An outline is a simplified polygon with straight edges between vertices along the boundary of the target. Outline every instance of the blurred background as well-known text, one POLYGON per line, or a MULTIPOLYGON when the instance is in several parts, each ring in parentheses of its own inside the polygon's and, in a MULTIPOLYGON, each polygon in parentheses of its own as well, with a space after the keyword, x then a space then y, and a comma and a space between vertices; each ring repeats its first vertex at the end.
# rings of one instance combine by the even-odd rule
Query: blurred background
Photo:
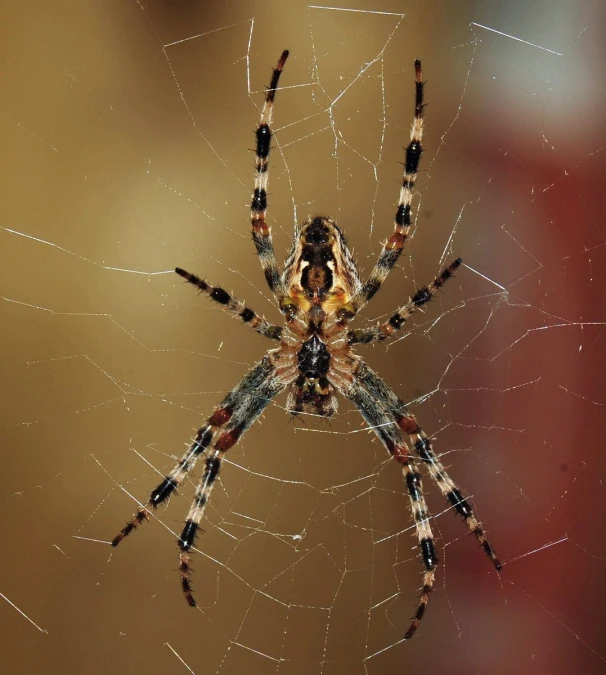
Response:
POLYGON ((606 672, 604 570, 605 297, 606 257, 602 192, 605 176, 604 4, 595 0, 534 2, 366 0, 333 7, 297 2, 29 2, 2 3, 0 284, 2 396, 0 411, 3 553, 0 559, 0 614, 4 673, 177 673, 384 674, 408 672, 549 674, 606 672), (505 567, 499 577, 428 479, 424 481, 441 564, 425 620, 411 642, 401 642, 418 599, 421 571, 400 472, 344 401, 336 421, 290 420, 280 397, 228 457, 207 514, 194 563, 198 609, 189 609, 180 593, 175 542, 194 490, 193 483, 115 551, 108 543, 180 454, 195 429, 270 344, 198 296, 171 271, 178 265, 227 288, 272 320, 279 320, 250 241, 248 213, 253 176, 254 132, 271 68, 284 48, 292 50, 277 98, 268 213, 281 259, 297 222, 319 212, 339 221, 367 273, 391 230, 414 103, 413 59, 422 58, 428 107, 413 235, 397 267, 358 325, 383 319, 450 260, 461 255, 466 266, 399 340, 363 351, 366 359, 411 406, 462 489, 470 495, 505 567))

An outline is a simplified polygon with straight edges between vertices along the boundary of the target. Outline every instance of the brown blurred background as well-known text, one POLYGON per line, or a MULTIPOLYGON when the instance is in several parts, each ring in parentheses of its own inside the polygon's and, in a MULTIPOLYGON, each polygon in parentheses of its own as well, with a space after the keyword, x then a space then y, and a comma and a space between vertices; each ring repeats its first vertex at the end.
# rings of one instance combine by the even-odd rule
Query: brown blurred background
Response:
POLYGON ((0 563, 2 670, 7 673, 170 673, 390 674, 403 672, 561 674, 606 672, 604 572, 605 292, 606 267, 603 196, 605 169, 604 5, 594 0, 535 2, 354 2, 341 11, 291 2, 29 2, 2 3, 0 284, 2 396, 0 411, 3 547, 0 563), (391 228, 413 105, 413 58, 423 58, 428 108, 416 227, 401 262, 360 323, 382 317, 459 254, 468 265, 401 340, 365 351, 368 360, 413 407, 460 486, 471 496, 505 565, 500 580, 430 483, 425 483, 442 564, 425 620, 412 642, 399 643, 417 601, 420 569, 400 473, 345 403, 335 422, 289 421, 280 398, 230 455, 213 497, 195 561, 198 610, 188 609, 179 591, 175 541, 194 489, 191 483, 142 530, 113 552, 108 542, 179 454, 192 431, 269 345, 182 284, 171 271, 177 264, 221 284, 274 320, 278 320, 250 241, 248 211, 252 181, 254 130, 271 67, 284 47, 292 50, 275 110, 276 143, 271 160, 269 213, 281 257, 296 220, 321 211, 339 219, 367 272, 391 228))

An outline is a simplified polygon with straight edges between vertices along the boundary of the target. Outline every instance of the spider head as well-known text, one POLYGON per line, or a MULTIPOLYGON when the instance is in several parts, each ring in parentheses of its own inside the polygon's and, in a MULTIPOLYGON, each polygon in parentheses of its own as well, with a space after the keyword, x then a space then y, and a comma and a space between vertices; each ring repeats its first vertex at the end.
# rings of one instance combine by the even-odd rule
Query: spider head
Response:
POLYGON ((325 313, 334 312, 347 303, 360 286, 359 276, 344 236, 335 222, 324 216, 316 216, 306 221, 295 236, 292 249, 285 265, 284 280, 290 296, 301 309, 308 312, 314 308, 321 308, 325 313))
POLYGON ((331 246, 335 237, 335 231, 336 225, 327 219, 320 217, 314 217, 311 221, 307 221, 301 230, 299 237, 302 241, 304 246, 312 250, 328 250, 331 246))

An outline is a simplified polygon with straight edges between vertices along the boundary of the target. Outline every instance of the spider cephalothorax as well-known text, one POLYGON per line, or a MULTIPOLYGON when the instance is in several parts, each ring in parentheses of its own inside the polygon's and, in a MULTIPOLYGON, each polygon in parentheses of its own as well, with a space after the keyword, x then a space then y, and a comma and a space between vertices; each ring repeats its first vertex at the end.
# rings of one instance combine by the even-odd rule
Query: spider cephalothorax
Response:
POLYGON ((472 507, 449 476, 427 436, 403 402, 354 351, 354 345, 385 340, 404 325, 410 315, 429 300, 462 263, 457 258, 428 285, 421 288, 384 323, 369 328, 349 329, 349 324, 378 290, 399 258, 411 225, 411 204, 422 150, 423 112, 423 85, 420 61, 415 61, 416 97, 410 144, 406 149, 402 186, 391 237, 387 240, 367 281, 363 284, 342 231, 335 222, 324 216, 311 217, 297 231, 281 274, 275 258, 270 227, 266 220, 268 173, 273 105, 279 79, 289 53, 285 50, 272 74, 257 131, 255 184, 251 206, 252 236, 269 286, 285 319, 284 327, 271 324, 226 291, 178 267, 176 272, 263 336, 279 343, 231 390, 199 430, 188 450, 151 494, 147 504, 141 507, 112 541, 114 547, 150 516, 150 511, 170 498, 202 455, 205 459, 205 468, 178 542, 181 586, 189 605, 195 606, 190 580, 190 553, 224 455, 239 440, 277 394, 287 389, 287 409, 293 414, 304 413, 328 417, 337 410, 336 392, 351 401, 403 472, 424 568, 422 593, 414 618, 404 637, 411 638, 422 618, 433 586, 437 562, 429 514, 423 494, 422 481, 411 447, 456 513, 462 517, 498 571, 502 568, 472 507))

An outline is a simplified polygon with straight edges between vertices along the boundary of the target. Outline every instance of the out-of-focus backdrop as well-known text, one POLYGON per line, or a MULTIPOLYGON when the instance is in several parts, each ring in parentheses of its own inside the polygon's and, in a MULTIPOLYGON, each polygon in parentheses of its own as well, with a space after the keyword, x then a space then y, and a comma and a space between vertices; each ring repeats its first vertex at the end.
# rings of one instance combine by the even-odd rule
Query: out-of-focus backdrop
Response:
POLYGON ((296 2, 27 2, 2 3, 0 203, 1 522, 0 601, 3 673, 24 673, 383 674, 410 672, 544 675, 606 673, 604 497, 606 244, 603 201, 606 153, 603 2, 475 2, 358 0, 336 7, 296 2), (296 222, 321 212, 338 219, 367 272, 391 229, 414 102, 413 59, 423 59, 427 120, 413 234, 398 267, 359 321, 362 326, 383 318, 455 256, 466 265, 398 340, 364 351, 369 362, 413 408, 457 482, 472 498, 504 565, 500 578, 427 478, 425 482, 441 564, 425 620, 411 643, 401 641, 417 601, 421 570, 400 472, 345 402, 336 421, 289 420, 281 397, 228 457, 207 516, 194 563, 198 610, 188 608, 179 590, 175 541, 193 493, 193 483, 115 551, 107 544, 179 455, 196 427, 270 344, 230 318, 171 273, 177 264, 227 288, 273 320, 279 320, 250 241, 248 211, 252 185, 254 132, 271 68, 284 48, 292 50, 277 98, 269 201, 277 251, 282 259, 296 222))

